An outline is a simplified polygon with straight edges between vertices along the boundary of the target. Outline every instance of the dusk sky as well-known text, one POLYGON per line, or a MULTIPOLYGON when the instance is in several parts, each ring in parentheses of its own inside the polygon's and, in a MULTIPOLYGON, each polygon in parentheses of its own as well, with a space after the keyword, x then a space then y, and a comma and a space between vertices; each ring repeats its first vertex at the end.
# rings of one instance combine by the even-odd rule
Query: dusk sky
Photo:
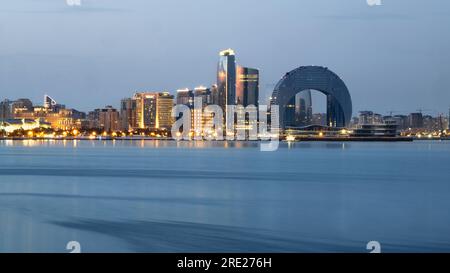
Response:
POLYGON ((63 0, 2 0, 0 7, 0 99, 26 97, 41 105, 45 93, 69 107, 85 111, 110 105, 118 107, 121 98, 130 97, 136 91, 168 91, 175 93, 175 89, 214 84, 219 51, 228 48, 236 50, 238 64, 261 69, 261 97, 268 97, 273 86, 287 72, 302 65, 319 65, 328 67, 343 79, 351 93, 355 112, 362 110, 372 110, 385 114, 392 110, 408 113, 421 108, 428 114, 447 113, 450 106, 450 0, 382 0, 382 6, 369 6, 365 0, 124 0, 81 0, 81 6, 70 6, 63 0))

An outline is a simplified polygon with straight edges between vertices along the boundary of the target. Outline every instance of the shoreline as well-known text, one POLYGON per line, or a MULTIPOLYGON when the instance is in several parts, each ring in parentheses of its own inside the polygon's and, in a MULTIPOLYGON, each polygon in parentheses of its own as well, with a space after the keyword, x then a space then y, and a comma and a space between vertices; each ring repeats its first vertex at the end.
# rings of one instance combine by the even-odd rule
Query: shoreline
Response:
MULTIPOLYGON (((285 139, 279 141, 284 142, 288 142, 292 143, 301 142, 403 142, 426 141, 435 141, 450 140, 450 137, 442 138, 424 138, 402 137, 309 137, 307 138, 301 138, 291 141, 283 140, 285 139)), ((86 141, 177 141, 172 138, 141 137, 98 137, 94 138, 90 137, 82 137, 48 138, 44 138, 36 137, 32 138, 28 137, 0 137, 0 140, 26 141, 30 140, 49 141, 71 141, 75 140, 86 141)), ((261 140, 231 140, 238 142, 258 142, 261 140)), ((202 141, 209 142, 209 140, 180 140, 183 142, 193 142, 202 141)), ((230 141, 228 140, 210 140, 213 141, 230 141)))

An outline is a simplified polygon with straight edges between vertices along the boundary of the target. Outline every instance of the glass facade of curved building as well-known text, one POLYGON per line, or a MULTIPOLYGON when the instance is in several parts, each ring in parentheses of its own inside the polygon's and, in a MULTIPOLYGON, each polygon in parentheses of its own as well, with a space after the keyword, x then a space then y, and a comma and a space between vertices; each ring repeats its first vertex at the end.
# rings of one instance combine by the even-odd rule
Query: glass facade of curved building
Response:
POLYGON ((272 99, 273 103, 280 106, 280 125, 283 129, 290 125, 286 115, 286 107, 288 113, 295 110, 295 103, 292 103, 293 98, 295 101, 295 95, 301 91, 308 90, 317 90, 327 96, 327 125, 331 127, 344 127, 349 124, 352 116, 352 103, 350 94, 344 82, 334 73, 325 67, 313 66, 300 67, 287 73, 277 84, 272 95, 272 99), (294 108, 291 110, 288 108, 294 108))

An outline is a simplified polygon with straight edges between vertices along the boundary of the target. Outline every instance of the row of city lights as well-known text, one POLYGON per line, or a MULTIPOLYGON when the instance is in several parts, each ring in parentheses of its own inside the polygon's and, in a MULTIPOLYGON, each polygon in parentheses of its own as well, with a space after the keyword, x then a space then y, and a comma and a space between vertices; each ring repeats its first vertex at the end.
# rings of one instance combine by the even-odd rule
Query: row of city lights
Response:
POLYGON ((21 134, 15 133, 8 134, 5 136, 10 137, 35 138, 45 138, 49 139, 68 138, 83 138, 96 139, 102 137, 110 137, 115 138, 124 137, 141 136, 159 138, 168 138, 168 132, 157 133, 153 132, 147 133, 142 133, 138 134, 132 131, 128 132, 116 131, 118 132, 103 132, 99 133, 95 131, 89 132, 82 132, 77 129, 72 129, 74 130, 70 130, 55 132, 50 132, 37 131, 31 130, 22 132, 21 134))
MULTIPOLYGON (((50 129, 48 130, 32 130, 16 131, 12 133, 3 134, 3 137, 38 138, 52 139, 67 138, 93 139, 104 138, 115 138, 138 137, 163 138, 167 138, 171 137, 168 131, 152 132, 140 132, 131 130, 129 131, 118 131, 112 132, 87 130, 85 131, 77 129, 57 131, 50 129)), ((414 132, 416 133, 406 132, 401 133, 401 136, 406 137, 410 137, 418 139, 437 139, 450 136, 450 130, 444 130, 442 131, 436 131, 432 132, 424 131, 414 132)), ((343 129, 335 133, 324 131, 314 132, 310 132, 316 137, 324 138, 328 136, 335 136, 346 137, 351 136, 353 130, 343 129)), ((188 135, 192 138, 197 136, 204 137, 217 137, 217 132, 197 132, 191 131, 188 135)), ((284 137, 288 141, 295 141, 298 137, 288 134, 284 137)), ((182 134, 179 131, 176 136, 181 138, 182 134)))

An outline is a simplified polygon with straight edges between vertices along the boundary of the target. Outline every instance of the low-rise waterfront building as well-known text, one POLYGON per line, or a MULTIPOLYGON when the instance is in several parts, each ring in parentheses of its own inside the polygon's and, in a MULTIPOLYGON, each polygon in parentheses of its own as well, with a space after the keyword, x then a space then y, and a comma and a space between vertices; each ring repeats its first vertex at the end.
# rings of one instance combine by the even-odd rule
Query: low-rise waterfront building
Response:
POLYGON ((25 131, 38 129, 43 128, 47 129, 51 128, 51 124, 44 122, 39 119, 34 120, 32 119, 7 119, 9 120, 0 121, 0 131, 4 131, 7 133, 13 133, 14 131, 21 130, 25 130, 25 131))

